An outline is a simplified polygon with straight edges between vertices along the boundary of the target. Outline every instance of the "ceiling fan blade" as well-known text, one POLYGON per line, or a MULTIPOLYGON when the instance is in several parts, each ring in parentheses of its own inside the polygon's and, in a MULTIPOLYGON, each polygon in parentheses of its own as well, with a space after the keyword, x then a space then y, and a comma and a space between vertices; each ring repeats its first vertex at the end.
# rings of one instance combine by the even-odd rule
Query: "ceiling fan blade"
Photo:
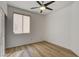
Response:
POLYGON ((33 7, 30 9, 35 9, 40 7, 33 7))
POLYGON ((50 4, 55 2, 56 1, 52 1, 50 2, 49 2, 43 5, 47 6, 50 5, 50 4))
POLYGON ((38 0, 37 3, 41 6, 42 5, 38 0))
POLYGON ((46 9, 50 10, 54 10, 50 8, 48 8, 50 7, 46 7, 46 9))
POLYGON ((44 12, 42 11, 41 9, 40 13, 44 12))

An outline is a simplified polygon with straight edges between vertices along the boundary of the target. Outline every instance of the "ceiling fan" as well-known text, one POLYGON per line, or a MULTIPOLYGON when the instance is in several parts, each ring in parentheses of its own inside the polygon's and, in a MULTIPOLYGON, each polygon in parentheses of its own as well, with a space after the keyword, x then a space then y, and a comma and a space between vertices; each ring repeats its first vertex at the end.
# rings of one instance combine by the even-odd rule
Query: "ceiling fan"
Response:
POLYGON ((41 1, 39 1, 35 1, 41 6, 37 7, 33 7, 30 9, 35 9, 39 8, 40 9, 40 13, 41 13, 45 10, 47 9, 50 10, 54 10, 50 8, 47 6, 49 5, 55 2, 56 1, 51 1, 45 4, 44 5, 44 1, 39 2, 41 1), (42 2, 42 3, 41 4, 41 2, 42 2))

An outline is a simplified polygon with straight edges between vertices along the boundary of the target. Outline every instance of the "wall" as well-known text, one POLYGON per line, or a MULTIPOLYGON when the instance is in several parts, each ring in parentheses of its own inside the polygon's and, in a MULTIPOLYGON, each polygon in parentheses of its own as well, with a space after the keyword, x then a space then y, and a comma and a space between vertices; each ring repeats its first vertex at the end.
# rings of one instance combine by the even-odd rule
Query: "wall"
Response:
POLYGON ((0 1, 0 56, 4 56, 5 52, 5 24, 4 24, 6 19, 4 17, 5 13, 7 16, 7 3, 6 2, 0 1))
POLYGON ((4 15, 5 15, 2 9, 0 7, 0 56, 4 56, 5 46, 5 29, 4 27, 5 23, 4 25, 5 21, 4 15))
POLYGON ((6 22, 6 48, 11 47, 13 47, 26 44, 37 42, 42 41, 43 31, 44 25, 43 27, 44 21, 45 20, 43 15, 40 15, 32 13, 28 11, 17 8, 16 7, 8 6, 8 18, 6 22), (28 15, 32 16, 31 17, 31 33, 29 34, 14 34, 13 31, 13 17, 12 19, 13 14, 12 16, 13 12, 16 12, 28 15))
POLYGON ((79 55, 79 2, 78 1, 76 2, 72 5, 72 11, 71 9, 72 13, 72 18, 70 24, 71 28, 70 26, 70 33, 71 45, 71 49, 79 55))
POLYGON ((46 33, 45 37, 46 41, 57 44, 58 45, 59 45, 72 50, 78 55, 79 55, 79 2, 74 2, 73 4, 66 7, 56 12, 52 12, 48 15, 46 15, 46 32, 45 35, 46 33))
POLYGON ((5 1, 0 1, 0 6, 3 10, 6 15, 7 13, 7 2, 5 1))
POLYGON ((47 41, 52 42, 65 47, 68 48, 70 47, 69 43, 70 43, 69 39, 70 41, 69 36, 69 25, 71 24, 69 24, 71 17, 71 6, 68 7, 66 7, 56 12, 53 12, 46 16, 47 18, 47 22, 46 20, 47 24, 46 22, 47 26, 46 24, 47 28, 46 27, 47 31, 46 29, 47 33, 47 36, 46 34, 47 41))

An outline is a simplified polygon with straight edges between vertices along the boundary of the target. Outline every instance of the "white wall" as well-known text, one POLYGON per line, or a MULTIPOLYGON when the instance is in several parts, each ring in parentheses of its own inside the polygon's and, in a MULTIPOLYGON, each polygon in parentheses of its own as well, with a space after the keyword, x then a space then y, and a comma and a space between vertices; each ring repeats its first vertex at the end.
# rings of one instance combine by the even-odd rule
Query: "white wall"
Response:
POLYGON ((70 25, 71 26, 70 29, 70 33, 71 45, 71 49, 77 53, 79 56, 79 2, 75 2, 72 6, 72 17, 70 25))
POLYGON ((46 34, 45 32, 46 36, 45 37, 46 41, 57 44, 58 45, 59 45, 72 50, 77 54, 79 55, 79 2, 74 2, 73 4, 66 7, 56 12, 53 12, 46 16, 46 34))
POLYGON ((46 32, 47 30, 47 35, 46 38, 47 36, 47 41, 53 42, 61 45, 61 46, 68 47, 69 48, 70 47, 69 42, 70 44, 69 37, 69 24, 71 17, 71 6, 64 8, 56 12, 53 12, 45 17, 47 17, 47 24, 46 22, 47 26, 47 28, 45 29, 47 29, 46 32), (63 44, 64 45, 62 45, 62 44, 63 44))
POLYGON ((8 18, 6 22, 6 48, 11 47, 15 47, 21 45, 32 43, 33 43, 37 42, 42 41, 43 31, 44 25, 43 27, 44 21, 45 20, 43 15, 40 15, 32 13, 28 11, 17 8, 9 6, 8 7, 8 18), (13 12, 15 12, 23 14, 30 15, 31 17, 31 33, 29 34, 14 34, 13 31, 13 17, 12 19, 13 15, 13 12))

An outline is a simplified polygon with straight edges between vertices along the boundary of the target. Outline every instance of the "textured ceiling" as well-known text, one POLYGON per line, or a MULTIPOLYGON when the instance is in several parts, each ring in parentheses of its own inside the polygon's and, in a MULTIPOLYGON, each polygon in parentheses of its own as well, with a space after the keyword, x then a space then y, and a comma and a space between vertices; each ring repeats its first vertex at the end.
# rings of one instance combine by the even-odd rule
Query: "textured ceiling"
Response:
MULTIPOLYGON (((37 1, 8 1, 8 4, 12 6, 16 7, 27 10, 33 12, 40 14, 40 9, 39 8, 37 9, 30 9, 31 7, 35 7, 40 6, 35 2, 37 1)), ((48 7, 52 8, 54 10, 50 11, 51 10, 45 10, 42 14, 46 15, 47 14, 53 11, 54 13, 54 11, 58 11, 60 9, 70 5, 74 2, 72 1, 58 1, 54 2, 54 3, 49 5, 48 7)), ((46 3, 50 1, 48 1, 43 2, 46 3)))

